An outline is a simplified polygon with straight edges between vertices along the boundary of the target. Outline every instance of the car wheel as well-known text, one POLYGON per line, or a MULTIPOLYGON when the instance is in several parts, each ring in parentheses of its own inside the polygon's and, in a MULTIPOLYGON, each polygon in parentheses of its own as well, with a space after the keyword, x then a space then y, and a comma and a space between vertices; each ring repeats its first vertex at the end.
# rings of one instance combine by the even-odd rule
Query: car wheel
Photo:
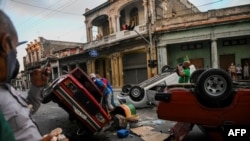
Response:
POLYGON ((130 97, 133 101, 137 101, 137 102, 142 100, 143 99, 145 94, 144 95, 144 91, 141 87, 137 86, 133 86, 130 91, 129 95, 130 97))
POLYGON ((130 90, 132 86, 133 85, 127 84, 122 87, 122 92, 127 93, 129 93, 130 90))
POLYGON ((204 69, 200 69, 196 70, 191 74, 190 79, 190 83, 196 83, 198 79, 198 77, 206 70, 204 69))
POLYGON ((223 105, 225 106, 225 103, 229 103, 227 102, 231 100, 233 94, 232 89, 233 83, 232 85, 232 80, 228 73, 223 70, 219 69, 212 69, 205 71, 199 76, 197 81, 196 83, 195 92, 197 96, 197 97, 200 101, 200 102, 206 106, 213 107, 219 107, 223 105))

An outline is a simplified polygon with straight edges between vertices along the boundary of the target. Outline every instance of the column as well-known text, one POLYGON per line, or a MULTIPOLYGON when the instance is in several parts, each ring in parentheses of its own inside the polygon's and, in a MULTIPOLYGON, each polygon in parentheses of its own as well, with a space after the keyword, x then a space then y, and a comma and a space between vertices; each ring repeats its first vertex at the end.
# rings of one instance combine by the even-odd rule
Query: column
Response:
POLYGON ((121 62, 123 62, 122 58, 122 54, 119 54, 118 61, 118 69, 120 81, 119 82, 119 87, 122 87, 124 85, 123 72, 123 63, 121 62))
POLYGON ((41 60, 41 51, 40 47, 37 51, 37 54, 38 60, 36 61, 40 62, 41 60))
POLYGON ((119 21, 120 15, 116 15, 115 17, 116 23, 115 28, 116 26, 116 31, 114 32, 119 32, 120 30, 120 19, 119 21))
POLYGON ((59 66, 58 59, 57 62, 57 66, 58 78, 62 73, 61 68, 59 66))
POLYGON ((218 68, 218 60, 217 45, 217 41, 216 40, 218 39, 213 38, 211 41, 211 56, 212 68, 218 68))
POLYGON ((164 46, 157 47, 157 55, 158 61, 157 59, 158 67, 158 73, 162 73, 161 72, 162 67, 168 64, 167 61, 167 47, 166 46, 168 45, 164 46))
POLYGON ((87 63, 87 72, 88 74, 93 73, 95 73, 95 60, 88 60, 87 63))
POLYGON ((89 38, 89 29, 87 23, 89 22, 85 21, 83 22, 85 22, 86 31, 87 43, 90 39, 89 38))
POLYGON ((155 19, 154 14, 154 9, 155 11, 154 6, 155 8, 153 0, 148 0, 149 2, 149 15, 151 18, 150 17, 151 22, 150 20, 151 24, 154 24, 154 19, 155 21, 154 17, 155 19))
POLYGON ((90 26, 88 27, 89 33, 89 41, 93 41, 93 35, 92 26, 90 26))
POLYGON ((147 6, 148 2, 147 1, 149 0, 143 0, 144 13, 145 19, 145 23, 149 22, 148 21, 148 4, 147 6))
POLYGON ((114 28, 115 24, 115 18, 112 14, 109 18, 109 26, 110 34, 114 33, 115 31, 115 26, 114 28))
POLYGON ((88 24, 88 21, 86 19, 85 24, 86 30, 87 42, 91 41, 90 40, 90 32, 88 24))
POLYGON ((119 59, 120 53, 115 53, 111 55, 111 65, 112 75, 112 79, 113 87, 120 87, 120 78, 124 76, 120 75, 120 68, 119 70, 120 66, 119 67, 120 62, 119 59))
POLYGON ((116 16, 114 14, 112 17, 112 29, 114 34, 117 30, 116 29, 117 26, 116 25, 116 16))

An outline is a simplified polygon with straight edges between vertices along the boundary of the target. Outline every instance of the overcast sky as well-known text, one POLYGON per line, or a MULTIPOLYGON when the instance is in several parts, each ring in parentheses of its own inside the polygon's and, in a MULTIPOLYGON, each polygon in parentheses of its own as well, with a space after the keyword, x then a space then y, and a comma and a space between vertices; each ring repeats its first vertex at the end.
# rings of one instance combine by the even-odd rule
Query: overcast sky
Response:
MULTIPOLYGON (((85 28, 84 17, 85 9, 87 8, 91 9, 107 1, 108 0, 0 0, 0 8, 4 10, 13 22, 17 30, 19 38, 19 41, 26 41, 30 42, 35 40, 40 36, 50 40, 56 40, 86 43, 86 33, 85 28)), ((202 11, 206 11, 210 9, 216 9, 246 4, 250 4, 250 0, 188 0, 196 6, 202 11)), ((18 48, 18 58, 21 64, 22 62, 22 57, 26 55, 26 51, 25 50, 26 44, 18 48)), ((23 70, 23 67, 20 68, 23 70)))

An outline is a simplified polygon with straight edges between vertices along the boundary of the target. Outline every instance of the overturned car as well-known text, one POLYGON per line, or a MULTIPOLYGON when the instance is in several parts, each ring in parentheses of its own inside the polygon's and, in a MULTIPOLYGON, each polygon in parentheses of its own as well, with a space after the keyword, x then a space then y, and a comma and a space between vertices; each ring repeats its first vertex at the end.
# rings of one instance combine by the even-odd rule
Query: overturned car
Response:
MULTIPOLYGON (((175 69, 168 67, 170 66, 165 66, 163 72, 157 75, 138 84, 133 85, 131 84, 127 84, 122 87, 122 91, 117 97, 117 99, 123 103, 129 102, 133 104, 136 108, 142 108, 157 104, 157 101, 155 101, 155 94, 160 91, 164 91, 162 90, 168 85, 174 84, 178 83, 178 79, 179 77, 175 70, 175 69)), ((190 65, 190 70, 191 74, 195 71, 195 67, 194 65, 190 65)))
POLYGON ((249 109, 250 103, 250 81, 232 81, 232 80, 228 73, 223 70, 219 69, 210 69, 206 70, 195 70, 193 78, 192 83, 188 84, 175 84, 167 86, 164 90, 164 92, 158 93, 154 96, 157 101, 160 101, 157 107, 157 112, 158 118, 173 121, 177 121, 177 123, 172 129, 173 133, 173 137, 178 140, 182 140, 185 135, 191 130, 194 124, 198 125, 203 131, 207 131, 207 133, 212 140, 225 140, 225 137, 223 133, 228 132, 227 127, 231 128, 248 127, 250 126, 250 113, 249 109), (185 130, 178 130, 180 129, 187 129, 185 130))
POLYGON ((70 117, 75 118, 81 125, 80 126, 90 133, 94 133, 100 131, 111 119, 111 118, 107 111, 102 104, 102 100, 103 96, 99 89, 96 86, 85 72, 78 68, 77 68, 66 74, 59 77, 55 80, 53 82, 50 86, 43 90, 42 95, 43 95, 43 99, 42 103, 46 104, 51 101, 56 103, 66 111, 68 112, 70 117))
POLYGON ((78 124, 77 125, 79 128, 76 135, 90 135, 104 130, 107 126, 111 126, 109 123, 112 123, 112 128, 113 127, 118 129, 127 127, 127 121, 132 120, 138 120, 138 115, 136 115, 136 110, 134 106, 130 103, 123 103, 116 106, 113 111, 109 111, 106 106, 104 98, 102 93, 99 89, 85 72, 79 68, 75 68, 75 69, 69 72, 64 75, 60 76, 56 79, 47 87, 42 91, 42 96, 43 98, 42 103, 45 104, 51 101, 55 102, 69 114, 69 120, 76 120, 78 124))

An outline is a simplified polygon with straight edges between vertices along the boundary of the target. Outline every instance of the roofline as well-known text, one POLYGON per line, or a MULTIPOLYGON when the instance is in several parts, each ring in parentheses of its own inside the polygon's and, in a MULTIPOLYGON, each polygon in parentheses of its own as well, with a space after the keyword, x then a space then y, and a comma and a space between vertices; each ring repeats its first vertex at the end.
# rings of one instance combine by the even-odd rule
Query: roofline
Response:
POLYGON ((88 11, 84 13, 83 12, 83 16, 87 16, 92 14, 97 11, 106 7, 115 2, 117 1, 108 1, 104 3, 92 9, 91 9, 88 11))

